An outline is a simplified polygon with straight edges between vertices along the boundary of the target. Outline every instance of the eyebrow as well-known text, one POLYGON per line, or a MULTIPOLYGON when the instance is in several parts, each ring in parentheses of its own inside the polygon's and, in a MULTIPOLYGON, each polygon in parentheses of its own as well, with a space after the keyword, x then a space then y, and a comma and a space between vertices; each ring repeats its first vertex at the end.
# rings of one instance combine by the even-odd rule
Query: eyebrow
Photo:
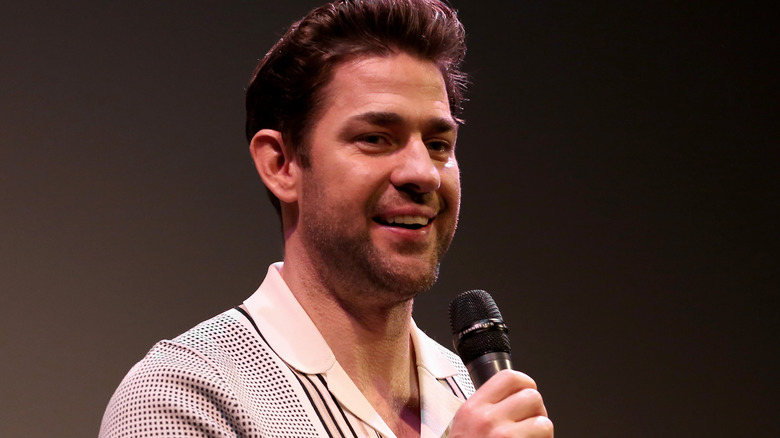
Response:
MULTIPOLYGON (((400 125, 404 123, 404 119, 400 114, 392 112, 374 111, 354 115, 347 120, 352 121, 366 122, 378 126, 387 126, 400 125)), ((453 118, 435 117, 424 122, 424 129, 437 134, 447 132, 457 132, 459 126, 453 118)))

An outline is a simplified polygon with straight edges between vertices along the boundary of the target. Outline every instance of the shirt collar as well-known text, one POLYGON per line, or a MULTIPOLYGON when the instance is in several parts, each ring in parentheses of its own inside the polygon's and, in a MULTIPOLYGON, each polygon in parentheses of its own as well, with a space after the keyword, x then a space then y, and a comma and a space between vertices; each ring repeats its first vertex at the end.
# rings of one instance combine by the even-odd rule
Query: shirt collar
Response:
POLYGON ((434 377, 438 379, 442 379, 456 375, 457 371, 453 365, 448 361, 440 351, 440 345, 433 340, 417 327, 412 319, 412 325, 411 336, 415 352, 416 364, 418 368, 422 368, 426 370, 434 377))
MULTIPOLYGON (((281 276, 282 262, 271 264, 265 279, 257 291, 243 303, 265 339, 282 360, 299 371, 308 374, 325 374, 334 396, 357 416, 385 436, 393 436, 391 431, 337 362, 332 351, 308 315, 298 302, 281 276)), ((421 399, 422 437, 439 437, 443 435, 462 401, 453 395, 439 380, 453 376, 458 372, 440 351, 440 346, 420 330, 412 320, 411 336, 415 354, 421 399)))
POLYGON ((257 291, 244 302, 245 306, 271 348, 289 365, 306 374, 323 374, 335 364, 335 356, 314 324, 295 298, 281 276, 282 262, 271 264, 265 279, 257 291))
POLYGON ((419 329, 412 320, 413 328, 411 335, 415 351, 421 402, 421 438, 442 437, 448 429, 456 411, 464 402, 455 395, 440 381, 457 374, 457 370, 444 356, 440 351, 442 347, 419 329))

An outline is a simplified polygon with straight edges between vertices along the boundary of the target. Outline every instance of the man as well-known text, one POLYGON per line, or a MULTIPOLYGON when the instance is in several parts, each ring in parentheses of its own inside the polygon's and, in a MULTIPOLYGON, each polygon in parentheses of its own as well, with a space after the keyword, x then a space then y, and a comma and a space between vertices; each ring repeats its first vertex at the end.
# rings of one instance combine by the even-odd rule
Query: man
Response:
POLYGON ((464 81, 458 68, 465 52, 463 29, 453 10, 437 0, 343 0, 317 8, 290 29, 259 64, 247 92, 247 133, 255 165, 281 218, 285 244, 284 262, 272 265, 260 289, 240 306, 209 320, 171 341, 160 342, 128 374, 110 402, 101 426, 101 436, 419 437, 552 436, 552 426, 532 379, 518 372, 502 371, 475 392, 460 359, 418 331, 411 317, 413 298, 436 282, 439 263, 455 232, 460 202, 459 169, 454 155, 459 123, 457 117, 464 81))

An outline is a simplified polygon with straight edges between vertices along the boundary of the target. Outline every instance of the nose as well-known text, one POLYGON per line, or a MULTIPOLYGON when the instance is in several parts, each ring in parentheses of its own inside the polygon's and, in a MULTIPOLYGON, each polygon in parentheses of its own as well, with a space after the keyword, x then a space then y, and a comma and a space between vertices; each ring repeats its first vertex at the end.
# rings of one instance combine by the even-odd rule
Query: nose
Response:
POLYGON ((411 139, 407 145, 402 148, 398 156, 398 162, 391 174, 391 183, 399 189, 421 194, 435 191, 441 186, 441 178, 440 171, 430 154, 428 148, 422 140, 418 139, 411 139))

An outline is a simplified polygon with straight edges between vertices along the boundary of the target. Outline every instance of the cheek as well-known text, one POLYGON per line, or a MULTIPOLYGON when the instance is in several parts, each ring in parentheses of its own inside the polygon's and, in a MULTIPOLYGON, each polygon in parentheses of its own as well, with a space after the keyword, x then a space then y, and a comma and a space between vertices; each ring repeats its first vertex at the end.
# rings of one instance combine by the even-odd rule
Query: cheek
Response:
POLYGON ((381 170, 361 162, 354 161, 348 165, 339 165, 331 167, 326 173, 325 179, 327 183, 323 185, 322 191, 336 210, 340 212, 353 211, 357 209, 371 211, 373 206, 382 195, 383 189, 387 184, 381 170))
POLYGON ((459 168, 455 160, 451 160, 443 167, 441 174, 441 180, 442 188, 449 192, 456 194, 457 198, 460 199, 460 177, 459 168))
POLYGON ((450 170, 441 174, 441 187, 439 192, 448 206, 449 209, 457 215, 459 211, 461 196, 460 180, 458 171, 456 166, 454 169, 448 169, 450 170))

